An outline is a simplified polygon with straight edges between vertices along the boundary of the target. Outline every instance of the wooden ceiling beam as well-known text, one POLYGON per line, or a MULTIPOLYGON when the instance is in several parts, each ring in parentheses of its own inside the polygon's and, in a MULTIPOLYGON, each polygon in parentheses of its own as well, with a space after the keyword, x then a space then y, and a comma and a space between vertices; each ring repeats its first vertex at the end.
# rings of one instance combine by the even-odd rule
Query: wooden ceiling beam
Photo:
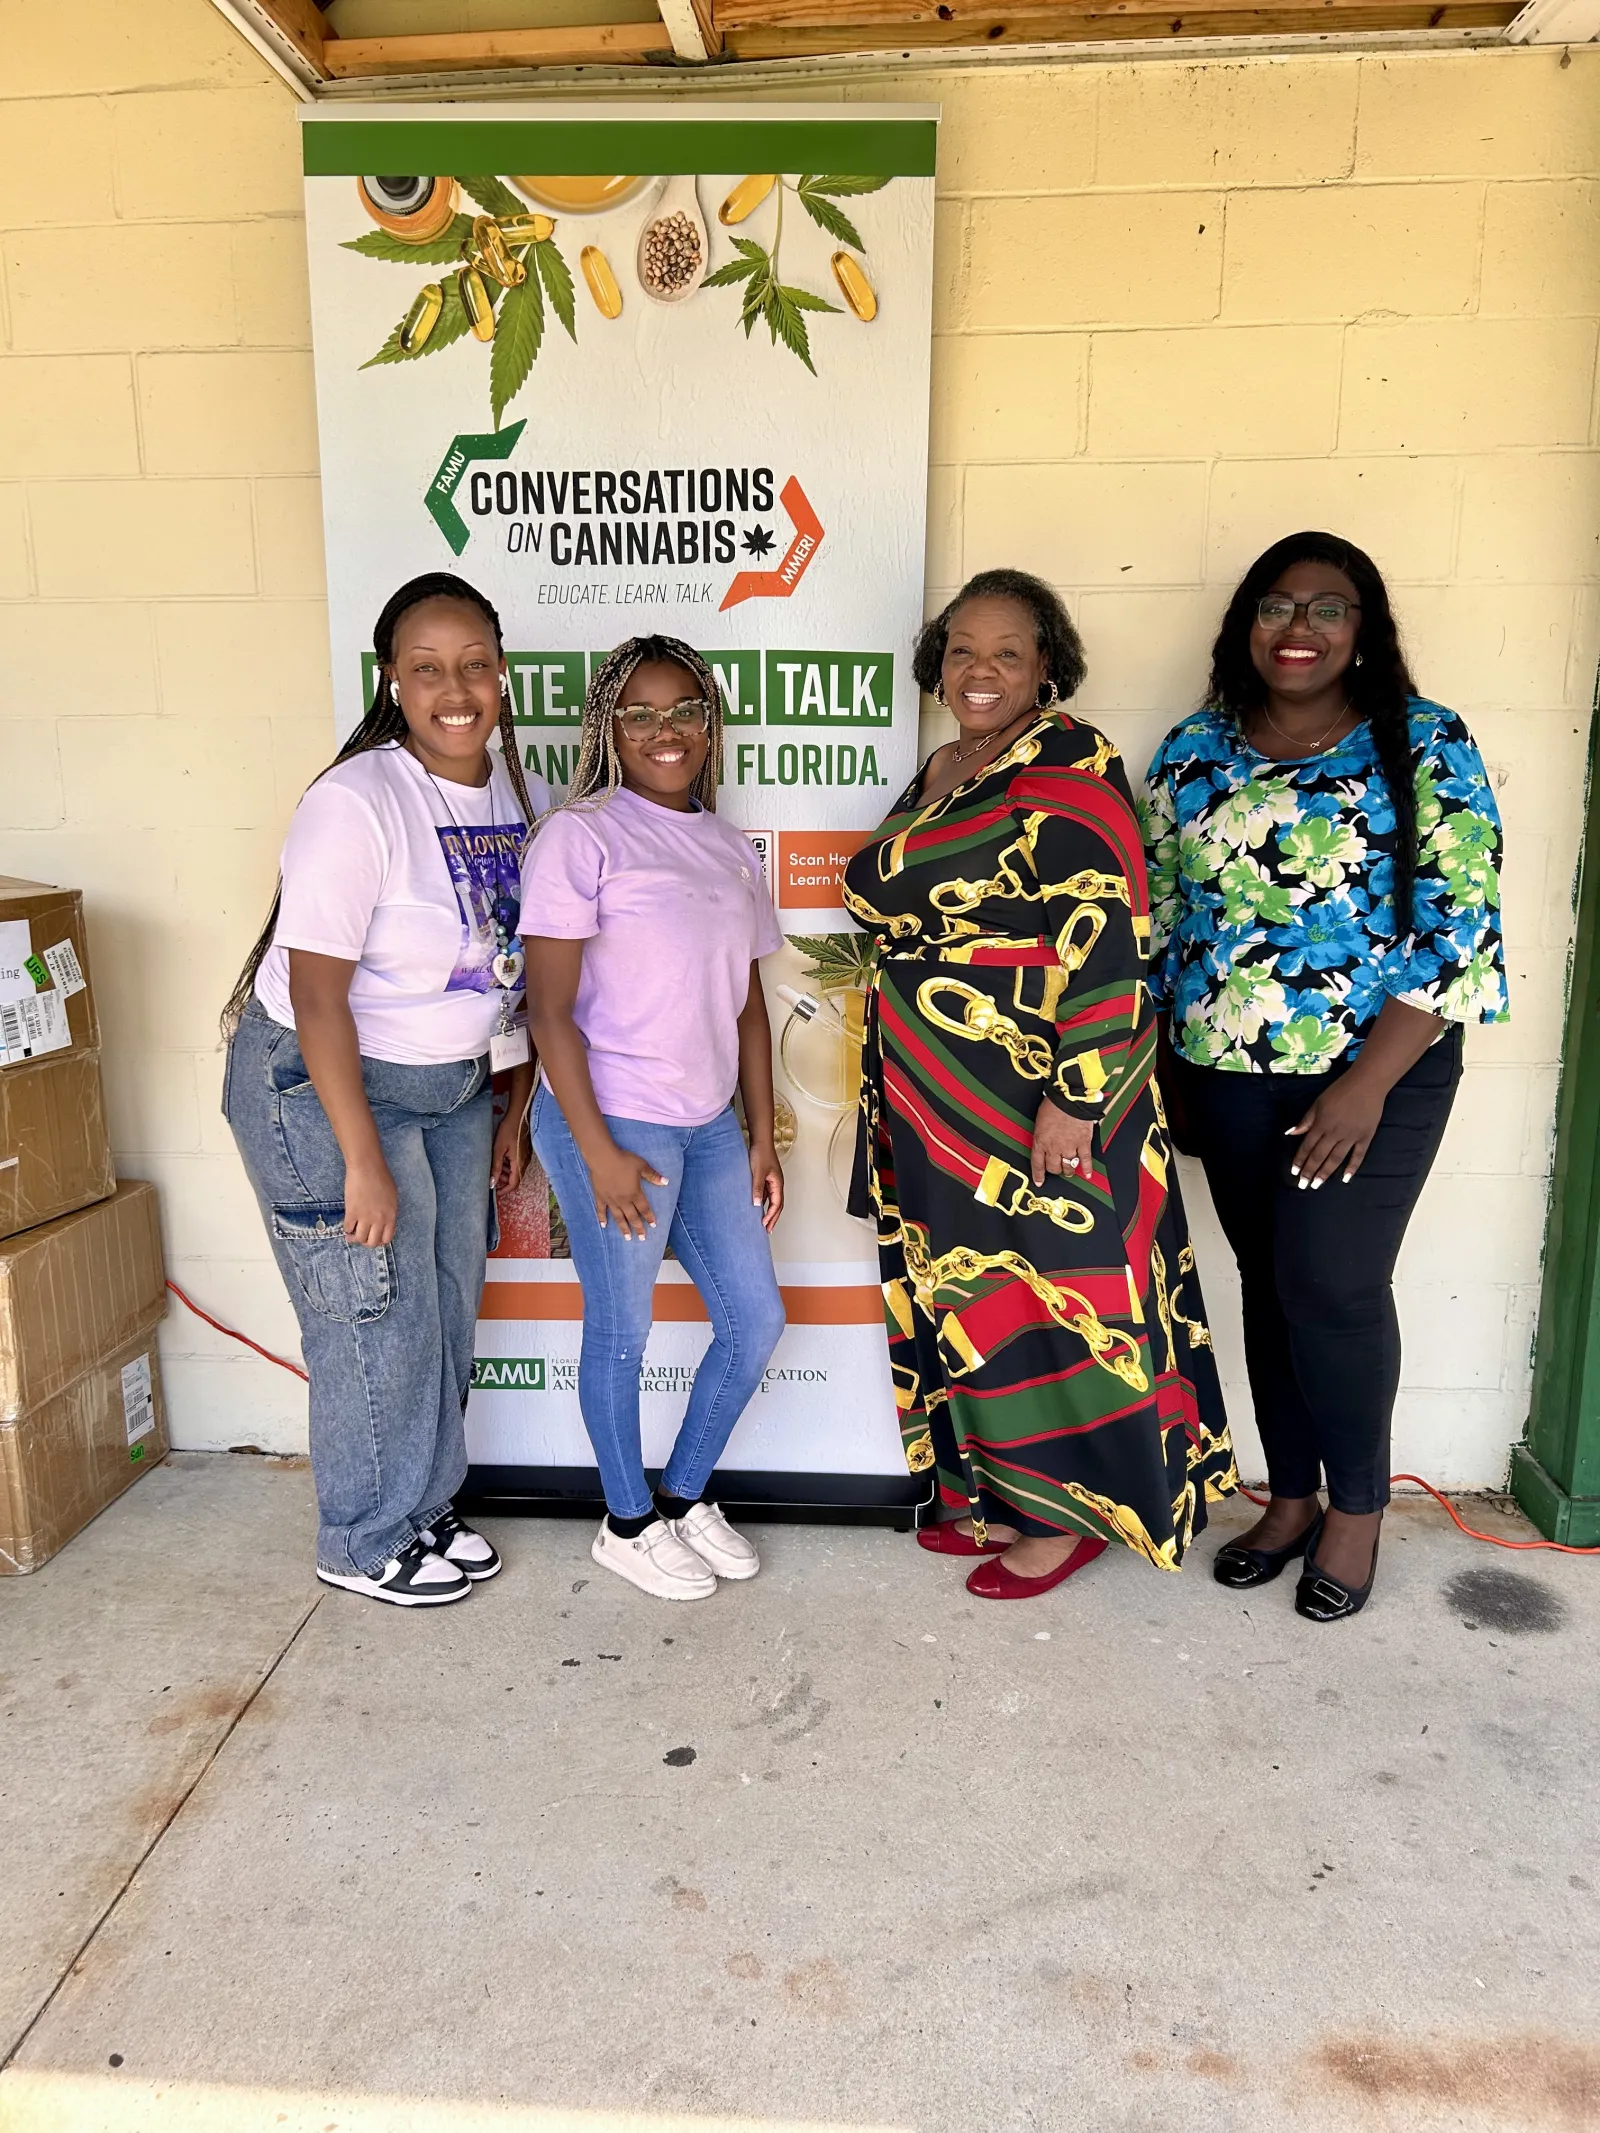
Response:
POLYGON ((721 39, 708 0, 657 0, 659 14, 671 38, 674 52, 679 60, 693 64, 703 64, 721 51, 721 39))
POLYGON ((216 8, 279 70, 305 87, 327 79, 324 51, 326 36, 325 18, 313 0, 212 0, 216 8))
POLYGON ((349 39, 327 38, 323 47, 326 70, 335 79, 449 73, 493 68, 644 64, 673 57, 674 42, 665 24, 659 20, 525 30, 385 36, 349 39))
POLYGON ((852 32, 860 27, 930 26, 942 41, 995 41, 995 28, 1010 36, 1012 24, 1041 24, 1057 19, 1108 21, 1131 18, 1183 16, 1197 31, 1219 16, 1234 19, 1268 13, 1277 21, 1289 15, 1323 25, 1351 26, 1350 18, 1358 14, 1387 26, 1461 19, 1464 8, 1490 6, 1496 10, 1478 20, 1508 20, 1514 9, 1499 9, 1497 0, 1445 0, 1445 5, 1405 4, 1405 0, 1283 0, 1269 9, 1253 9, 1236 0, 1076 0, 961 0, 721 0, 720 17, 725 33, 733 37, 752 28, 852 32))
POLYGON ((1090 10, 1057 7, 1033 14, 997 6, 985 17, 963 7, 964 19, 949 19, 900 19, 894 23, 837 19, 843 7, 829 9, 835 20, 814 26, 740 26, 729 20, 730 0, 722 0, 726 53, 737 62, 969 47, 1112 41, 1294 36, 1365 31, 1501 27, 1516 15, 1515 0, 1455 0, 1429 5, 1374 4, 1370 0, 1342 0, 1336 9, 1323 4, 1250 9, 1213 0, 1155 0, 1155 4, 1110 11, 1111 0, 1090 10))

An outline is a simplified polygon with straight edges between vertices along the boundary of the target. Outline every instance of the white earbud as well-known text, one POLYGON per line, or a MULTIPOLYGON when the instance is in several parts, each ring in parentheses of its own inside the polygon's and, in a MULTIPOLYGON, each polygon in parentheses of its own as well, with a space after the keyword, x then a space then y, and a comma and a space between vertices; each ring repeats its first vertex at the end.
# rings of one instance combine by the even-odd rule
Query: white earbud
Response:
POLYGON ((391 680, 389 687, 389 692, 392 703, 398 707, 400 703, 400 693, 397 681, 391 680))

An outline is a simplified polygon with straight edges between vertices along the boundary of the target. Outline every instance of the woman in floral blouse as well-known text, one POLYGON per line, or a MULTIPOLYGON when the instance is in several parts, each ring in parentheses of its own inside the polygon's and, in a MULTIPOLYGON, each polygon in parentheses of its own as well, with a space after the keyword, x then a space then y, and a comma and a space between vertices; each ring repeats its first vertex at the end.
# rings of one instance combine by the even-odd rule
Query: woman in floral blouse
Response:
POLYGON ((1144 803, 1154 922, 1150 982, 1169 1039, 1162 1079, 1178 1144, 1199 1155, 1241 1275, 1247 1362, 1272 1495, 1261 1520, 1215 1559, 1216 1578, 1237 1589, 1266 1582, 1303 1555, 1296 1610, 1320 1622, 1358 1612, 1371 1591, 1388 1484, 1390 1419, 1400 1374, 1400 1339, 1390 1280, 1404 1232, 1438 1150, 1461 1073, 1462 1024, 1506 1020, 1507 999, 1498 916, 1500 823, 1480 754, 1460 717, 1417 695, 1403 657, 1383 580, 1366 554, 1329 534, 1308 532, 1279 541, 1250 568, 1231 600, 1215 645, 1206 706, 1171 730, 1150 767, 1144 803))

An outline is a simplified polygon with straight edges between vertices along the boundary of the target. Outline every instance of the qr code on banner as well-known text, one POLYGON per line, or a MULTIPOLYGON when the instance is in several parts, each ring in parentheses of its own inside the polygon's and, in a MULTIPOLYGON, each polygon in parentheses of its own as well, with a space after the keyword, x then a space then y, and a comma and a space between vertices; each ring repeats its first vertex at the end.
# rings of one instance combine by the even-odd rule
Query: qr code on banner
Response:
POLYGON ((0 1002, 0 1067, 8 1067, 39 1056, 70 1047, 71 1035, 65 1001, 56 989, 35 996, 0 1002))
POLYGON ((763 880, 770 891, 772 880, 773 844, 773 831, 748 829, 743 832, 758 856, 763 880))

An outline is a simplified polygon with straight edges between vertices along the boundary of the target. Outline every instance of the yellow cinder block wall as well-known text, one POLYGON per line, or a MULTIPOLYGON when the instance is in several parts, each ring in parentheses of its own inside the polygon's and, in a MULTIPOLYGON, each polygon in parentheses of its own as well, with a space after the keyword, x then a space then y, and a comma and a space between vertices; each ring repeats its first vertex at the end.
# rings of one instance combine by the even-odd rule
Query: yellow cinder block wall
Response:
MULTIPOLYGON (((1600 471, 1594 394, 1600 305, 1600 51, 1588 49, 943 67, 806 87, 807 96, 942 103, 928 567, 930 608, 976 568, 1015 562, 1059 585, 1085 632, 1092 674, 1081 704, 1119 740, 1133 772, 1202 687, 1208 645, 1232 581, 1263 544, 1298 525, 1329 525, 1370 548, 1391 578, 1418 679, 1469 717, 1493 769, 1511 840, 1506 885, 1515 1021, 1470 1040, 1471 1072, 1400 1267, 1406 1360, 1397 1463, 1458 1484, 1498 1485, 1525 1411, 1589 719, 1600 645, 1600 471)), ((296 1332, 221 1120, 215 1014, 270 896, 278 844, 296 796, 332 750, 296 115, 290 93, 202 0, 0 0, 0 869, 83 885, 88 899, 119 1166, 161 1183, 172 1275, 223 1316, 291 1354, 296 1332)), ((176 1314, 163 1341, 178 1444, 304 1446, 304 1402, 295 1382, 176 1314)), ((1203 1273, 1240 1435, 1251 1446, 1230 1267, 1192 1176, 1203 1273)))

